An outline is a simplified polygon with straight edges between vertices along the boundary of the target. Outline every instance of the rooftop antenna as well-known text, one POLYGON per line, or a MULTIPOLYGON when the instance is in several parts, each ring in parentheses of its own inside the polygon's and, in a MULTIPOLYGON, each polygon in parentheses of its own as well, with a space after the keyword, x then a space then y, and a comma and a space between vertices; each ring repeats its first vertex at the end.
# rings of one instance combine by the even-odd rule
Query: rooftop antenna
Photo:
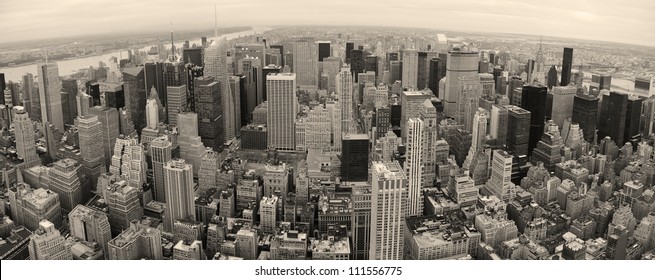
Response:
POLYGON ((218 37, 217 26, 217 11, 216 4, 214 5, 215 7, 214 6, 215 10, 215 22, 214 33, 214 37, 218 37))
POLYGON ((171 40, 171 60, 174 61, 175 61, 175 48, 173 36, 173 29, 172 18, 171 20, 170 26, 171 40))

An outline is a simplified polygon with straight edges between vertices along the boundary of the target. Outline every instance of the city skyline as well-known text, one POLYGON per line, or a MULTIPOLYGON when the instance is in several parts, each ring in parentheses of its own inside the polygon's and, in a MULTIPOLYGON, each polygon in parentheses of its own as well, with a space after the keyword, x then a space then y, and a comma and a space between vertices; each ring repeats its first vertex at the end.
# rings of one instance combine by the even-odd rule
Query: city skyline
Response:
POLYGON ((214 18, 208 7, 218 5, 218 27, 251 26, 329 25, 334 26, 387 26, 471 32, 487 32, 556 37, 621 43, 655 47, 655 19, 648 13, 655 8, 653 1, 635 0, 616 3, 609 1, 571 1, 557 0, 546 3, 529 3, 525 1, 496 0, 492 1, 468 0, 454 2, 442 1, 414 1, 410 3, 397 4, 393 1, 360 1, 353 3, 346 1, 307 4, 292 0, 272 3, 268 1, 254 0, 236 3, 206 0, 182 6, 171 0, 133 2, 124 0, 83 2, 75 0, 58 1, 56 6, 43 5, 39 0, 26 1, 8 0, 0 13, 0 25, 5 27, 0 34, 6 43, 69 37, 124 33, 164 32, 169 29, 172 21, 175 29, 180 31, 209 30, 214 26, 214 18), (239 11, 247 11, 250 17, 244 19, 239 11), (398 17, 392 22, 379 19, 398 17), (97 11, 102 11, 102 17, 97 16, 97 11), (185 20, 190 17, 197 17, 193 20, 185 20), (132 11, 149 11, 144 13, 132 11))

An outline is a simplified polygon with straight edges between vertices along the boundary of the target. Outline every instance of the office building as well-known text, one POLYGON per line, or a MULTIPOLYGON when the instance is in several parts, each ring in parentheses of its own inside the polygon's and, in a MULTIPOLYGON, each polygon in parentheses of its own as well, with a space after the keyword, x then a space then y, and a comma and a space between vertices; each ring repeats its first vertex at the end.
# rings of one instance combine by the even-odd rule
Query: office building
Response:
POLYGON ((109 257, 108 243, 111 239, 111 233, 109 220, 106 214, 83 205, 77 205, 68 215, 70 233, 74 237, 87 242, 95 242, 101 247, 106 259, 110 258, 109 257))
POLYGON ((40 97, 39 96, 40 102, 42 121, 52 123, 60 131, 65 131, 63 116, 61 94, 61 85, 57 63, 47 63, 43 64, 37 64, 37 70, 39 91, 40 97))
POLYGON ((84 199, 88 192, 88 190, 83 190, 81 185, 79 176, 81 167, 79 163, 72 159, 67 158, 55 162, 49 170, 49 189, 59 195, 62 209, 66 211, 72 211, 75 206, 84 202, 84 199))
POLYGON ((576 94, 573 99, 573 107, 571 121, 578 124, 582 130, 584 135, 584 140, 591 143, 595 143, 596 136, 598 113, 599 105, 598 107, 599 100, 597 97, 587 94, 576 94))
POLYGON ((270 246, 270 260, 305 260, 307 257, 307 234, 299 232, 296 230, 288 230, 273 237, 270 246))
POLYGON ((39 227, 30 238, 29 244, 28 244, 30 259, 35 260, 72 260, 72 255, 65 237, 56 229, 54 224, 47 220, 43 220, 39 223, 39 227))
POLYGON ((367 134, 344 134, 342 139, 342 153, 341 176, 341 181, 367 181, 368 179, 369 145, 369 139, 367 134))
POLYGON ((405 141, 408 136, 406 127, 408 120, 412 118, 416 118, 420 117, 420 113, 425 100, 429 100, 432 96, 428 94, 424 91, 402 91, 401 96, 401 117, 400 122, 401 134, 401 138, 405 141))
MULTIPOLYGON (((107 172, 106 165, 104 144, 110 145, 99 140, 104 140, 102 123, 99 121, 97 116, 87 115, 89 116, 81 116, 77 118, 75 123, 78 130, 80 145, 80 150, 81 162, 85 174, 89 176, 93 185, 94 185, 101 173, 107 172)), ((111 150, 107 153, 111 156, 111 150)), ((113 125, 117 125, 114 121, 113 125)), ((111 141, 115 142, 115 138, 111 141)))
POLYGON ((224 138, 224 130, 225 124, 223 120, 222 99, 224 95, 221 90, 224 88, 211 76, 197 77, 194 82, 194 100, 196 111, 198 115, 198 128, 199 134, 204 145, 213 149, 219 152, 223 150, 224 138))
POLYGON ((109 167, 111 164, 112 153, 117 139, 121 133, 120 134, 119 116, 117 108, 102 106, 96 106, 88 109, 88 114, 93 116, 97 116, 98 120, 101 124, 102 132, 102 149, 104 152, 105 166, 109 167))
POLYGON ((460 94, 461 94, 460 77, 473 77, 478 75, 479 55, 477 51, 468 50, 468 47, 456 47, 448 53, 446 65, 447 65, 443 99, 445 103, 444 112, 446 116, 456 116, 457 104, 460 94))
MULTIPOLYGON (((145 113, 142 108, 146 108, 146 88, 144 87, 145 81, 143 67, 135 67, 123 69, 123 79, 126 103, 128 113, 136 131, 140 133, 145 126, 145 113)), ((79 111, 81 116, 81 111, 79 111)))
MULTIPOLYGON (((222 148, 218 148, 216 143, 223 144, 231 140, 225 130, 234 122, 235 108, 229 105, 234 103, 233 96, 230 89, 227 59, 227 41, 224 37, 217 42, 213 42, 205 51, 204 76, 213 77, 215 80, 204 80, 194 86, 194 95, 202 94, 205 96, 196 97, 196 111, 201 119, 200 126, 210 126, 204 123, 212 123, 216 121, 221 121, 220 132, 214 132, 219 139, 212 137, 210 139, 217 142, 211 145, 208 140, 202 139, 206 146, 211 147, 218 151, 222 151, 222 148), (198 102, 205 103, 212 103, 210 107, 211 115, 207 112, 200 113, 198 102), (207 87, 210 89, 205 89, 200 93, 197 91, 199 84, 207 87), (217 81, 217 85, 211 85, 213 81, 217 81), (217 119, 220 115, 223 119, 217 119)), ((206 127, 213 131, 215 127, 206 127)), ((205 127, 201 127, 200 131, 205 130, 205 127)))
POLYGON ((551 118, 558 127, 564 127, 564 121, 567 119, 571 119, 573 115, 574 105, 574 99, 576 95, 577 88, 573 86, 568 86, 564 87, 560 86, 556 86, 551 90, 552 98, 552 107, 551 118))
POLYGON ((281 73, 266 76, 268 105, 267 118, 267 144, 272 147, 278 150, 295 150, 295 122, 298 109, 298 101, 296 93, 296 74, 290 73, 281 73))
POLYGON ((404 228, 405 214, 408 208, 408 201, 407 178, 398 162, 372 162, 372 173, 371 220, 371 232, 369 258, 373 260, 396 260, 403 259, 404 246, 403 234, 404 228))
POLYGON ((137 220, 130 222, 130 227, 126 230, 122 232, 116 237, 110 241, 108 245, 109 249, 109 255, 111 260, 137 260, 141 259, 156 260, 163 260, 162 239, 161 233, 158 229, 153 228, 146 224, 142 224, 137 220))
POLYGON ((18 225, 21 225, 28 229, 33 231, 39 228, 39 224, 41 220, 47 220, 59 227, 62 225, 62 211, 58 194, 52 191, 41 188, 33 189, 26 183, 19 183, 8 189, 7 194, 9 198, 10 208, 14 222, 18 225))
POLYGON ((111 231, 114 236, 129 228, 131 221, 142 218, 144 212, 140 200, 139 186, 129 186, 126 181, 123 180, 111 183, 109 187, 105 190, 103 190, 103 197, 107 205, 111 231))
POLYGON ((423 193, 422 189, 425 184, 423 181, 424 161, 423 157, 426 157, 425 150, 425 126, 423 121, 419 118, 410 118, 407 123, 406 154, 407 157, 404 163, 404 171, 407 178, 408 204, 408 211, 405 216, 410 217, 423 216, 423 193))
POLYGON ((571 73, 573 61, 573 49, 571 48, 564 48, 563 53, 562 68, 561 81, 560 85, 563 86, 568 86, 571 80, 571 73))
POLYGON ((598 139, 602 139, 608 136, 620 147, 625 143, 625 128, 628 112, 628 108, 629 98, 627 94, 618 92, 610 92, 609 96, 603 96, 600 111, 601 109, 600 116, 597 128, 598 130, 598 139))
POLYGON ((153 139, 149 147, 149 152, 152 161, 153 177, 154 186, 153 187, 153 199, 160 202, 166 202, 165 180, 164 165, 168 163, 172 158, 172 144, 166 135, 153 139))
POLYGON ((418 51, 414 49, 407 49, 403 51, 403 56, 402 63, 403 61, 402 76, 401 78, 402 82, 402 87, 415 90, 420 90, 417 86, 418 68, 418 51))
POLYGON ((276 229, 277 216, 278 200, 278 196, 273 195, 263 197, 259 205, 260 209, 260 226, 263 232, 266 233, 271 234, 275 233, 276 229))
MULTIPOLYGON (((76 97, 78 92, 77 80, 73 79, 61 79, 61 85, 62 89, 61 92, 62 110, 63 120, 65 125, 73 125, 74 120, 77 115, 76 97)), ((104 95, 107 96, 107 93, 104 95)))
POLYGON ((493 153, 491 165, 491 175, 484 188, 483 194, 484 192, 488 195, 493 195, 503 201, 507 202, 511 200, 515 194, 516 190, 516 186, 511 181, 513 156, 502 150, 494 150, 493 153))
POLYGON ((292 44, 293 62, 293 72, 296 74, 298 86, 316 89, 318 88, 318 80, 319 76, 318 67, 318 54, 317 45, 313 37, 302 37, 300 38, 294 38, 289 42, 292 44))
POLYGON ((167 104, 166 108, 167 116, 167 120, 169 125, 178 126, 178 114, 187 110, 187 90, 185 85, 181 86, 167 86, 167 104))
POLYGON ((36 146, 34 126, 29 116, 24 107, 20 106, 15 106, 12 111, 13 115, 13 121, 16 149, 16 153, 19 158, 23 159, 24 164, 24 168, 28 169, 29 168, 40 165, 41 161, 36 152, 36 146))
MULTIPOLYGON (((522 90, 521 105, 520 107, 530 112, 530 126, 528 148, 527 156, 532 155, 532 151, 536 146, 541 137, 544 131, 546 116, 546 107, 545 107, 547 95, 547 87, 538 85, 525 85, 522 90)), ((570 94, 568 90, 566 94, 570 94)))
MULTIPOLYGON (((192 166, 182 159, 174 159, 167 162, 164 166, 164 183, 168 219, 171 225, 177 220, 180 219, 190 218, 195 220, 194 191, 193 170, 192 166)), ((170 229, 165 229, 166 231, 170 231, 170 229)))

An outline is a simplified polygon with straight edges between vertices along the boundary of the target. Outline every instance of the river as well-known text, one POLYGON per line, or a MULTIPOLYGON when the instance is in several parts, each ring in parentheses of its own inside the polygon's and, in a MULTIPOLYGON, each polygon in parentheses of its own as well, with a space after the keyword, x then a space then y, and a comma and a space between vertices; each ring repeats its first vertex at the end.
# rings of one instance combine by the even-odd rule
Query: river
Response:
MULTIPOLYGON (((128 58, 127 49, 105 54, 87 57, 55 61, 58 65, 60 77, 75 73, 81 69, 89 68, 91 66, 98 67, 100 61, 107 63, 112 57, 121 58, 119 57, 128 58)), ((37 63, 15 67, 0 68, 0 73, 5 73, 5 81, 21 81, 24 74, 29 73, 36 75, 37 71, 37 63)), ((253 29, 246 31, 225 34, 217 37, 208 37, 208 40, 216 40, 225 37, 229 40, 240 37, 261 33, 273 29, 268 27, 253 27, 253 29)), ((181 49, 183 45, 184 41, 175 42, 176 48, 181 49)), ((189 41, 190 45, 201 43, 200 39, 197 40, 189 41)), ((145 51, 149 50, 152 45, 148 45, 141 48, 140 50, 145 51)), ((169 45, 164 44, 165 47, 169 47, 169 45)))

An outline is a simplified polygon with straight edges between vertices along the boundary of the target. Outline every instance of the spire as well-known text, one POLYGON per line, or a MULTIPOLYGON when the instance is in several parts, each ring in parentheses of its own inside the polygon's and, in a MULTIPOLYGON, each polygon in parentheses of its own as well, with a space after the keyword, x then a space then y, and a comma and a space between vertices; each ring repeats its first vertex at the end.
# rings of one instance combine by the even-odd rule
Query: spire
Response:
POLYGON ((175 61, 175 48, 173 36, 173 27, 172 18, 171 21, 170 25, 171 41, 171 61, 175 61))
POLYGON ((214 33, 214 37, 218 37, 217 26, 217 12, 216 3, 215 5, 215 20, 214 33))
POLYGON ((542 41, 542 37, 541 35, 539 45, 537 53, 535 60, 536 62, 541 63, 543 64, 545 61, 544 56, 543 58, 542 41))
POLYGON ((48 64, 48 54, 47 45, 44 41, 45 55, 45 63, 48 64))

